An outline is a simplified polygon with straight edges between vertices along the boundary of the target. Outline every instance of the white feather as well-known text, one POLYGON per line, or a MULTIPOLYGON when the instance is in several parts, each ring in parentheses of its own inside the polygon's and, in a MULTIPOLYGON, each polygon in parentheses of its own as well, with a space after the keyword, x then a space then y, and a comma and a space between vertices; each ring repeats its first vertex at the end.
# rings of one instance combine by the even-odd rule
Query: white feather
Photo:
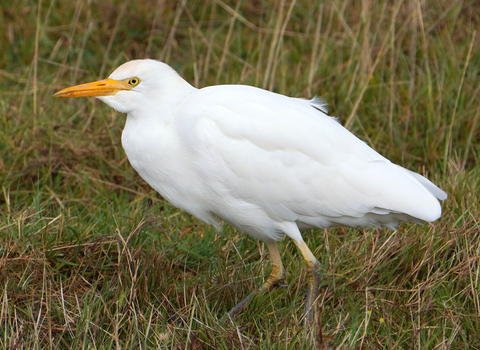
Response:
POLYGON ((423 177, 390 162, 327 115, 326 103, 319 99, 307 100, 288 97, 253 87, 237 85, 224 85, 195 89, 165 64, 150 60, 140 60, 127 63, 117 69, 110 77, 119 80, 138 76, 142 82, 131 91, 120 91, 116 95, 101 97, 104 102, 128 115, 122 138, 123 146, 132 165, 141 176, 169 202, 208 223, 220 228, 219 218, 242 231, 267 242, 281 239, 284 233, 296 240, 301 240, 299 229, 338 226, 364 227, 381 226, 396 228, 400 221, 434 221, 442 215, 439 200, 447 198, 445 192, 423 177))

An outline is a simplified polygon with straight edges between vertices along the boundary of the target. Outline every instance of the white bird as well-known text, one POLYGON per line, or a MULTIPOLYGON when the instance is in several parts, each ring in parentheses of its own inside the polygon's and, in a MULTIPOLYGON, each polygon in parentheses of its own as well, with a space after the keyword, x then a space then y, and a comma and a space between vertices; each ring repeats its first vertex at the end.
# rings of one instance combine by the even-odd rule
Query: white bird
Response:
MULTIPOLYGON (((269 290, 282 283, 285 275, 277 244, 286 234, 297 245, 309 268, 309 277, 305 309, 306 324, 311 323, 320 280, 320 264, 302 239, 301 230, 336 226, 397 228, 400 221, 431 222, 442 216, 439 200, 447 199, 446 193, 424 177, 390 162, 352 134, 327 113, 326 105, 318 97, 311 100, 293 98, 250 86, 236 85, 220 85, 197 89, 184 80, 170 66, 158 61, 147 59, 127 62, 115 70, 107 79, 64 89, 53 95, 57 97, 93 96, 128 116, 122 135, 122 145, 131 164, 144 180, 173 205, 220 230, 222 221, 266 243, 270 253, 273 271, 259 290, 269 290)), ((252 293, 229 312, 233 316, 242 310, 252 293)))

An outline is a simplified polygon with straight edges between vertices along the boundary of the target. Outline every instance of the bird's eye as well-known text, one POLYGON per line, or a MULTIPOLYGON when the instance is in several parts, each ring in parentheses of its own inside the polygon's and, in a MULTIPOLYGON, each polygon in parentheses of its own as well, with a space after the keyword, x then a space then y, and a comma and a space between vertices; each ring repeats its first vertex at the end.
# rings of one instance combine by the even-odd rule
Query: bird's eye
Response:
POLYGON ((128 80, 128 85, 133 86, 135 86, 139 84, 140 83, 140 79, 137 77, 133 77, 128 80))

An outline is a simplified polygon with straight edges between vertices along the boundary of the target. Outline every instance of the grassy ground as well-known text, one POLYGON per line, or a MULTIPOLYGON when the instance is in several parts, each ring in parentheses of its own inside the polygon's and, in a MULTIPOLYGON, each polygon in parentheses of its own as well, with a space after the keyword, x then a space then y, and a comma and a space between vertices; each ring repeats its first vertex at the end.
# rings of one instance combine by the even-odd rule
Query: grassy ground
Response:
POLYGON ((430 0, 360 1, 223 1, 94 1, 14 0, 0 4, 0 348, 15 349, 301 349, 305 348, 480 349, 480 231, 479 116, 480 18, 480 8, 475 1, 430 0), (264 280, 270 270, 264 245, 227 227, 222 234, 172 207, 152 191, 131 168, 119 143, 125 117, 92 99, 56 100, 51 95, 62 87, 102 78, 128 59, 146 57, 164 60, 197 87, 221 83, 250 84, 297 97, 322 96, 329 101, 331 114, 390 160, 424 174, 449 193, 441 220, 421 226, 403 224, 398 231, 338 229, 307 232, 303 236, 322 264, 324 275, 319 303, 321 311, 316 327, 305 329, 301 321, 305 288, 304 264, 293 243, 287 240, 280 246, 288 275, 288 288, 256 297, 235 323, 220 321, 228 310, 264 280))

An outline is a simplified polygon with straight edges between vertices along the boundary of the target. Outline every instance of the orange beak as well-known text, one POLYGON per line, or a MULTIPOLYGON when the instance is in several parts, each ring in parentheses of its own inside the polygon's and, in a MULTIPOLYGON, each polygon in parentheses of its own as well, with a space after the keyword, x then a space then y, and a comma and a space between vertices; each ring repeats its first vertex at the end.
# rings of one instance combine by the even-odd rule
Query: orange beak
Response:
POLYGON ((98 81, 79 85, 78 85, 64 89, 58 92, 53 95, 55 97, 77 97, 100 96, 110 96, 114 95, 119 91, 127 91, 133 88, 127 84, 127 81, 119 81, 111 79, 106 79, 98 81))

